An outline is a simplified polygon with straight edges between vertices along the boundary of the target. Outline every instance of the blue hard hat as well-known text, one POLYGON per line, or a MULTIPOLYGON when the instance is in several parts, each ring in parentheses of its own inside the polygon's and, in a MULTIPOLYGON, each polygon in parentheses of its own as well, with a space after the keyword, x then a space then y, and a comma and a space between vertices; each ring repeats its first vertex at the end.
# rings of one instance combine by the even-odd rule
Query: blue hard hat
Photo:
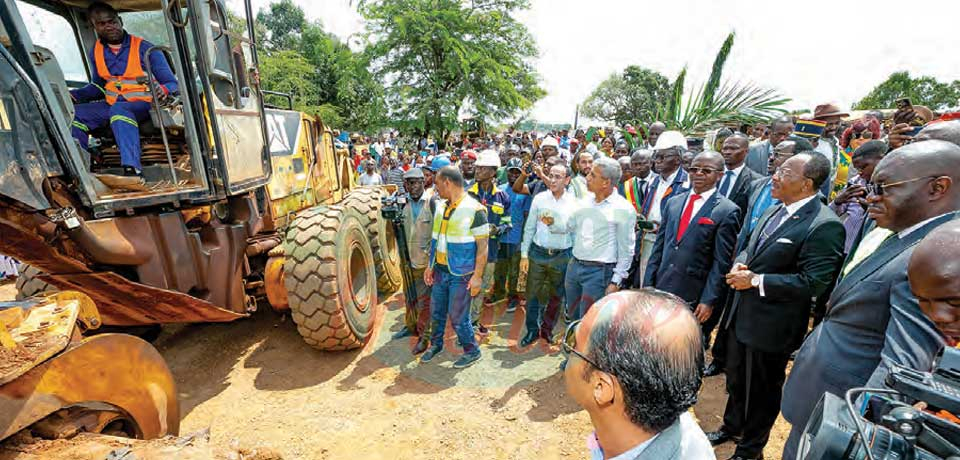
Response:
POLYGON ((435 172, 436 171, 443 167, 448 166, 451 164, 449 157, 444 156, 440 156, 433 159, 429 166, 427 166, 424 168, 435 172))

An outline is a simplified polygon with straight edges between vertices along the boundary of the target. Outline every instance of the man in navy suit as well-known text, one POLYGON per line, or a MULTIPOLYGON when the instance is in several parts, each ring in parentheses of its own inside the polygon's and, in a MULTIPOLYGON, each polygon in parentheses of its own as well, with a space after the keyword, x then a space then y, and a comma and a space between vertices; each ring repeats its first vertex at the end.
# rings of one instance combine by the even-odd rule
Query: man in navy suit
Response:
POLYGON ((692 190, 668 199, 663 209, 661 230, 658 234, 645 273, 644 286, 652 287, 672 293, 680 297, 694 310, 694 314, 702 325, 708 319, 715 308, 722 304, 726 290, 725 277, 732 264, 732 255, 737 235, 740 210, 733 202, 717 193, 716 185, 723 172, 723 159, 717 152, 706 151, 697 155, 688 170, 691 178, 692 190))

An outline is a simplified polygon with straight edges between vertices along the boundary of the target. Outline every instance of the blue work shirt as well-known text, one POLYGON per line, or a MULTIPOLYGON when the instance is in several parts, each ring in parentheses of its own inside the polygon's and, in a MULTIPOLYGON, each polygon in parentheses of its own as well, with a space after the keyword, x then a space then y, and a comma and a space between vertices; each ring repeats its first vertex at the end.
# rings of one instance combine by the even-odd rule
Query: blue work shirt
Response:
POLYGON ((511 229, 499 239, 501 243, 512 244, 519 244, 522 239, 523 229, 526 217, 529 211, 532 196, 519 194, 515 193, 509 185, 505 183, 498 186, 507 192, 510 202, 509 212, 511 229))
MULTIPOLYGON (((107 82, 96 72, 94 49, 89 51, 89 61, 93 66, 91 78, 91 83, 81 88, 69 91, 75 100, 80 103, 104 99, 103 85, 107 82)), ((149 56, 151 69, 155 78, 169 93, 176 93, 178 89, 177 81, 162 51, 156 50, 149 56)), ((131 38, 129 33, 125 33, 123 41, 119 52, 115 54, 108 44, 104 43, 104 62, 111 75, 123 75, 126 70, 130 48, 131 38)), ((141 43, 139 52, 140 52, 141 63, 143 63, 145 52, 154 45, 144 39, 141 43)), ((142 64, 144 68, 146 73, 146 65, 142 64)))

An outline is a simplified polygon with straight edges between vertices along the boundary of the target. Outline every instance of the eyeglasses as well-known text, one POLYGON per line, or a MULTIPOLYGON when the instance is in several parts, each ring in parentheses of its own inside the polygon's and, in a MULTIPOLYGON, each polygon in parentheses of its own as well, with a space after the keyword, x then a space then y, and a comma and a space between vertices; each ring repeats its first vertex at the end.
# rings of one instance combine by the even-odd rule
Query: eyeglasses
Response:
POLYGON ((582 359, 593 367, 602 371, 603 369, 592 360, 588 358, 583 354, 579 352, 575 349, 576 345, 576 329, 582 321, 578 319, 571 322, 566 328, 561 346, 561 351, 566 359, 569 359, 569 355, 573 354, 582 359))
POLYGON ((884 188, 888 187, 895 186, 927 179, 934 179, 940 176, 926 176, 890 183, 870 183, 866 185, 865 189, 868 195, 871 194, 878 196, 884 196, 884 188))
POLYGON ((667 152, 659 152, 653 155, 653 159, 655 162, 658 161, 663 161, 667 159, 668 158, 675 156, 679 156, 679 152, 675 151, 669 151, 667 152))
POLYGON ((687 168, 688 173, 693 174, 702 174, 706 175, 715 173, 721 170, 710 168, 689 167, 691 168, 687 168))

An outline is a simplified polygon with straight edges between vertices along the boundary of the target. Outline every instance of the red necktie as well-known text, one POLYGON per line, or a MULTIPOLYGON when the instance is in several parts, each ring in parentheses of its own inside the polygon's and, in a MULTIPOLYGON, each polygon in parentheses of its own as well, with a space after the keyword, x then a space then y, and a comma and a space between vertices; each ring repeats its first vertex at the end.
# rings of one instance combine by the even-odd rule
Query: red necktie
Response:
POLYGON ((683 236, 689 225, 693 214, 694 203, 701 198, 701 195, 695 194, 691 194, 688 200, 688 202, 682 214, 678 229, 677 240, 679 242, 683 236))

